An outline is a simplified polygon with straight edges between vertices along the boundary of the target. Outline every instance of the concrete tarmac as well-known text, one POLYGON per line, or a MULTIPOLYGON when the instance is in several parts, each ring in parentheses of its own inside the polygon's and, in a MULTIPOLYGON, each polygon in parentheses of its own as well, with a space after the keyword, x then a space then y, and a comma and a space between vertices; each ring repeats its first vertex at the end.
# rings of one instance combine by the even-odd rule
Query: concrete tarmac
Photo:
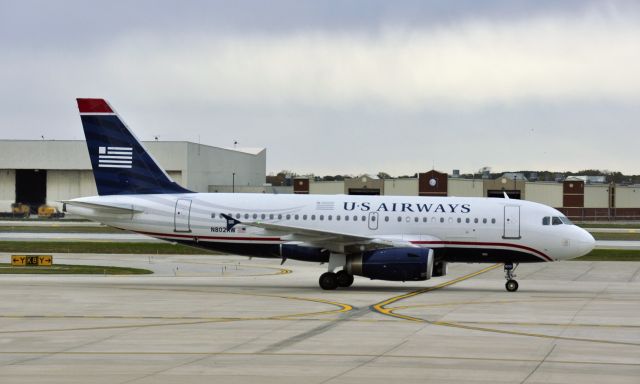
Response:
MULTIPOLYGON (((505 292, 502 266, 452 264, 448 275, 422 282, 400 283, 374 281, 356 277, 353 288, 323 291, 317 287, 317 278, 327 267, 290 261, 281 267, 277 261, 228 256, 54 255, 54 262, 139 267, 155 270, 156 274, 140 276, 88 276, 0 275, 0 382, 5 383, 372 383, 637 383, 640 376, 640 262, 567 262, 520 265, 517 271, 520 290, 515 293, 505 292)), ((9 254, 0 254, 0 262, 8 262, 9 254)))

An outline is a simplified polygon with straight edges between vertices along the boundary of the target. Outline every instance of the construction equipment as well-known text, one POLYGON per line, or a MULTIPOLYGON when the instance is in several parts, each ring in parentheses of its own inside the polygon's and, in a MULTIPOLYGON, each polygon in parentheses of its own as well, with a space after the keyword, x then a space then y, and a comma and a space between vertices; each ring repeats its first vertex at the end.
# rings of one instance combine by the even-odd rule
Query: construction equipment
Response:
POLYGON ((28 218, 30 214, 30 206, 26 204, 20 203, 14 203, 11 205, 12 211, 12 217, 28 218))
POLYGON ((41 218, 59 218, 64 217, 65 213, 61 212, 55 207, 48 205, 44 204, 38 207, 38 216, 41 218))

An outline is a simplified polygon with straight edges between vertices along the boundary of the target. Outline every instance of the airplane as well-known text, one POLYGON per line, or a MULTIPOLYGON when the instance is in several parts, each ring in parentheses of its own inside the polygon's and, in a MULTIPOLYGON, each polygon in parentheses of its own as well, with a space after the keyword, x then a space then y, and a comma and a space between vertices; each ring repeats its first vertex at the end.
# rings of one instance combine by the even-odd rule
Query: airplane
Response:
POLYGON ((197 193, 184 188, 172 180, 148 152, 105 99, 78 98, 77 102, 99 196, 84 197, 63 201, 66 212, 111 226, 168 241, 211 250, 253 257, 288 259, 327 264, 327 271, 319 277, 319 286, 325 290, 350 287, 356 275, 376 280, 399 281, 420 281, 446 275, 448 263, 504 263, 507 292, 519 290, 514 271, 520 263, 547 262, 570 259, 587 254, 594 248, 595 240, 587 231, 575 225, 558 210, 535 202, 505 198, 319 195, 224 193, 197 193))

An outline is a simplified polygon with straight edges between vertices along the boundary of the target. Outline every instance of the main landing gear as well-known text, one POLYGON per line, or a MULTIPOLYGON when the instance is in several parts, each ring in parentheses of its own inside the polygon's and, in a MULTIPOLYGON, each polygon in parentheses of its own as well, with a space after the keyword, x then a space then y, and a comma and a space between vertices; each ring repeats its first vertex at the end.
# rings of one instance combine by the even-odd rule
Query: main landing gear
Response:
POLYGON ((515 272, 514 274, 516 268, 518 267, 518 263, 514 264, 510 262, 504 264, 505 277, 507 280, 506 285, 505 283, 506 290, 510 292, 514 292, 518 290, 518 283, 514 278, 516 277, 515 272))
POLYGON ((336 273, 332 272, 327 272, 322 274, 319 279, 319 284, 322 289, 327 290, 334 290, 338 287, 348 287, 352 285, 355 277, 344 270, 341 270, 336 273))

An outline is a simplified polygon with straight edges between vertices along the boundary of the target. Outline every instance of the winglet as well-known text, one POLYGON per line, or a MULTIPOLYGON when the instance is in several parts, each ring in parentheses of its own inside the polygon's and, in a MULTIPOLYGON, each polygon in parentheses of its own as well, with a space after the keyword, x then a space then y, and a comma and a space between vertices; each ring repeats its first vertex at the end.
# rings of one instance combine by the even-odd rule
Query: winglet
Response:
POLYGON ((227 231, 229 231, 235 226, 242 223, 240 221, 235 219, 230 216, 225 214, 221 214, 221 215, 226 221, 226 227, 227 231))
POLYGON ((505 191, 503 191, 504 197, 505 199, 509 200, 510 199, 508 195, 505 191))

